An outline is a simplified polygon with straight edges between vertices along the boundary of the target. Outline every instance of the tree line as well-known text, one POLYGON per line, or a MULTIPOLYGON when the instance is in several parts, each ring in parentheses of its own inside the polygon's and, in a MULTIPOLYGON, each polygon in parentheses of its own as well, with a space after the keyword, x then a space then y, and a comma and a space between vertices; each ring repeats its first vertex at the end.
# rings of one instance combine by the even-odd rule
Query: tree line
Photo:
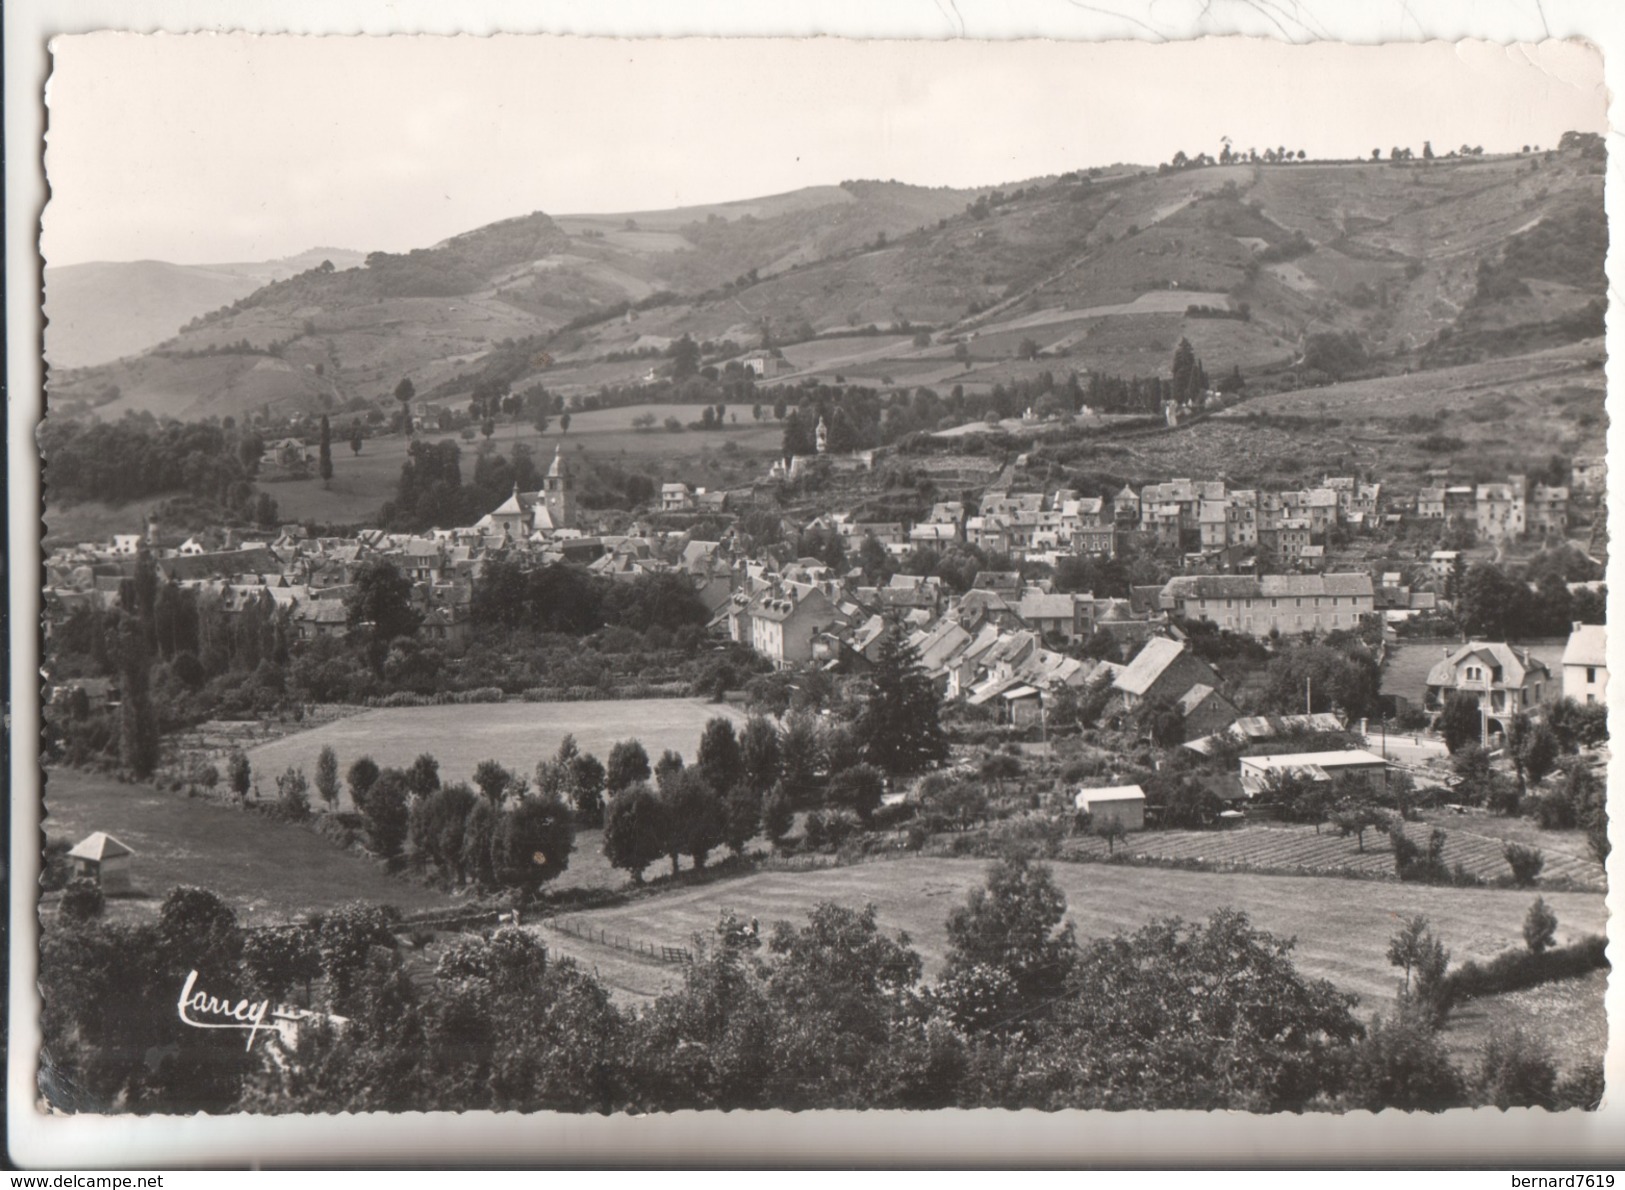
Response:
MULTIPOLYGON (((1083 943, 1066 917, 1067 900, 1045 865, 1004 859, 946 918, 947 961, 932 981, 907 936, 883 932, 875 909, 820 903, 799 923, 780 921, 767 928, 726 907, 678 986, 643 1007, 617 1005, 604 983, 570 959, 552 956, 536 931, 507 927, 438 946, 430 975, 411 976, 396 913, 358 903, 271 929, 244 930, 229 905, 202 889, 174 889, 152 925, 63 920, 44 935, 41 958, 47 1097, 61 1109, 104 1112, 468 1110, 607 1112, 693 1109, 944 1108, 1224 1109, 1257 1111, 1438 1110, 1471 1104, 1593 1108, 1602 1093, 1600 1061, 1560 1079, 1548 1050, 1525 1033, 1497 1031, 1466 1067, 1453 1062, 1438 1033, 1449 1012, 1449 952, 1421 918, 1402 923, 1386 954, 1400 978, 1394 1010, 1365 1027, 1355 1014, 1356 998, 1296 969, 1292 946, 1225 908, 1200 923, 1169 919, 1083 943), (271 1059, 266 1038, 245 1049, 240 1034, 189 1029, 176 1020, 174 995, 189 971, 218 996, 294 999, 344 1019, 342 1024, 307 1023, 295 1045, 271 1059)), ((1555 923, 1532 910, 1525 941, 1547 953, 1555 923)))

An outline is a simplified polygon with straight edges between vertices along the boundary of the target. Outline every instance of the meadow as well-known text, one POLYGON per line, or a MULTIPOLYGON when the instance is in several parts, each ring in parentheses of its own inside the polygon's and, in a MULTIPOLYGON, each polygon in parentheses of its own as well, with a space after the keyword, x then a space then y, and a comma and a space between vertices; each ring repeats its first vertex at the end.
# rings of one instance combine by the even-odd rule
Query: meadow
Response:
MULTIPOLYGON (((1176 830, 1137 832, 1116 847, 1127 854, 1159 860, 1193 861, 1255 869, 1384 877, 1394 873, 1393 852, 1389 837, 1376 830, 1367 831, 1363 851, 1354 836, 1344 837, 1327 825, 1317 834, 1313 826, 1258 822, 1218 831, 1176 830)), ((1423 821, 1407 825, 1409 838, 1423 844, 1431 826, 1445 831, 1444 863, 1452 867, 1458 864, 1487 883, 1509 876, 1510 870, 1502 851, 1508 840, 1538 848, 1546 858, 1542 876, 1601 891, 1605 888, 1604 870, 1589 853, 1584 835, 1577 831, 1541 831, 1526 819, 1502 819, 1479 814, 1459 815, 1446 812, 1423 814, 1423 821)), ((1108 855, 1107 843, 1091 835, 1068 840, 1066 853, 1098 858, 1108 855)))
MULTIPOLYGON (((1373 882, 1356 884, 1332 877, 1223 874, 1059 862, 1051 867, 1068 900, 1068 915, 1084 942, 1171 916, 1199 921, 1225 905, 1246 912, 1255 926, 1297 941, 1295 960, 1304 974, 1327 979, 1360 997, 1362 1014, 1382 1009, 1392 1000, 1396 977, 1385 956, 1388 940, 1407 916, 1424 914, 1457 961, 1488 958, 1521 942, 1521 925, 1534 894, 1526 891, 1445 888, 1373 882)), ((857 909, 873 903, 883 930, 905 932, 924 960, 928 979, 940 975, 947 950, 946 919, 985 878, 988 861, 923 857, 802 871, 768 871, 734 880, 681 889, 616 907, 570 915, 573 921, 656 945, 687 946, 695 934, 710 935, 722 910, 759 919, 764 930, 780 919, 803 925, 811 909, 825 900, 857 909)), ((1547 893, 1545 898, 1560 919, 1559 942, 1603 930, 1608 913, 1602 895, 1587 893, 1547 893)), ((615 952, 541 928, 550 946, 590 963, 615 958, 615 952)), ((621 985, 603 968, 611 984, 636 997, 661 984, 672 986, 681 978, 677 970, 644 964, 635 985, 621 985)))
POLYGON ((297 919, 312 910, 329 909, 354 900, 393 904, 408 912, 456 908, 459 903, 446 894, 387 874, 379 863, 344 851, 304 827, 283 823, 235 806, 69 769, 52 769, 47 778, 43 827, 49 839, 75 843, 97 829, 112 834, 136 852, 130 864, 135 895, 108 899, 107 912, 110 920, 149 920, 171 888, 182 884, 209 888, 230 903, 245 926, 297 919))
MULTIPOLYGON (((613 743, 630 738, 639 739, 653 762, 668 748, 692 761, 705 723, 719 714, 743 725, 745 714, 731 706, 688 699, 473 704, 370 710, 260 745, 248 752, 251 766, 267 796, 274 788, 274 777, 293 765, 312 775, 322 746, 334 747, 342 773, 358 757, 369 755, 381 766, 407 767, 421 753, 428 752, 438 759, 442 781, 468 780, 481 760, 495 759, 514 772, 532 774, 538 761, 553 755, 565 734, 573 734, 580 749, 606 761, 613 743)), ((341 797, 341 807, 348 807, 347 793, 341 797)))
MULTIPOLYGON (((776 457, 782 442, 783 426, 772 418, 769 404, 760 423, 752 417, 751 405, 727 407, 730 423, 724 430, 672 432, 664 427, 665 418, 676 417, 685 425, 699 419, 704 405, 651 404, 573 413, 569 431, 561 432, 556 417, 543 435, 527 422, 498 421, 492 443, 496 450, 507 455, 516 441, 526 444, 543 471, 560 447, 571 461, 583 457, 634 461, 636 469, 666 472, 665 465, 721 451, 725 444, 747 456, 776 457), (632 427, 633 418, 653 413, 657 425, 649 430, 632 427)), ((353 455, 340 431, 342 420, 335 423, 334 477, 326 487, 317 478, 263 483, 261 488, 275 498, 283 521, 316 520, 323 523, 361 523, 373 520, 382 504, 394 496, 410 441, 400 434, 365 439, 360 456, 353 455)), ((428 432, 419 436, 427 442, 454 441, 462 448, 462 469, 465 482, 472 474, 474 457, 483 438, 465 442, 457 434, 428 432)))

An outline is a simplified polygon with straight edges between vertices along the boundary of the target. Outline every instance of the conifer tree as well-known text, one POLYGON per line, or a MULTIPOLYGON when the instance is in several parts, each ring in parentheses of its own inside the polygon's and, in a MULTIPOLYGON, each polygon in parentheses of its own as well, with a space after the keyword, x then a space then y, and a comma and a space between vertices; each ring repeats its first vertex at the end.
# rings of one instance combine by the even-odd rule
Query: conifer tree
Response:
POLYGON ((858 721, 858 733, 864 745, 866 760, 891 776, 914 774, 939 764, 947 758, 948 746, 939 721, 941 698, 933 683, 920 666, 917 652, 907 641, 899 624, 893 623, 882 638, 871 675, 869 695, 858 721))

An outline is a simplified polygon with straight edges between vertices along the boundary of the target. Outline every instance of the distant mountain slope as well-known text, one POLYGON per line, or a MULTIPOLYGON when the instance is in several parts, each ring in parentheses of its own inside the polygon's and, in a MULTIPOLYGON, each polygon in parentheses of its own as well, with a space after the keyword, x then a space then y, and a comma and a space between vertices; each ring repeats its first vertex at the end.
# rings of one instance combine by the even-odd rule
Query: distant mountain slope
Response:
POLYGON ((405 254, 370 254, 361 268, 306 269, 233 300, 142 357, 51 379, 58 408, 144 409, 190 417, 328 408, 384 399, 404 375, 423 393, 456 400, 483 377, 571 392, 634 382, 650 368, 650 354, 684 333, 715 343, 804 343, 817 334, 831 350, 788 352, 795 376, 863 375, 860 347, 838 351, 827 336, 892 330, 904 336, 867 382, 936 383, 954 380, 953 338, 968 338, 982 384, 1035 347, 1059 362, 1032 366, 1144 375, 1163 369, 1181 335, 1212 363, 1246 369, 1290 366, 1317 334, 1352 335, 1395 370, 1506 354, 1599 335, 1604 244, 1601 165, 1575 151, 1427 162, 1319 162, 1101 171, 1026 182, 1005 191, 957 191, 857 181, 757 199, 661 212, 514 217, 405 254))
POLYGON ((362 254, 340 249, 318 249, 277 261, 211 265, 179 265, 161 261, 97 262, 45 268, 46 358, 58 368, 81 368, 105 363, 149 349, 170 338, 194 318, 243 298, 266 285, 329 259, 339 268, 362 263, 362 254))

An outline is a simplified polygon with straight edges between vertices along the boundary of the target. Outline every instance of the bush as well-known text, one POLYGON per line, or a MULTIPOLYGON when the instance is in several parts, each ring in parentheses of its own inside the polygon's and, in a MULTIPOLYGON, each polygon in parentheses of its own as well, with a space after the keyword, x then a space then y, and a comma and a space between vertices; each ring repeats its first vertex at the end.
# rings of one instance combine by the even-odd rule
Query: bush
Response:
POLYGON ((1529 887, 1536 883, 1544 865, 1544 855, 1539 849, 1527 847, 1516 843, 1508 842, 1503 847, 1503 855, 1512 870, 1512 876, 1515 886, 1521 888, 1529 887))
POLYGON ((906 802, 883 804, 875 810, 870 819, 870 826, 876 830, 891 830, 914 818, 916 811, 914 806, 906 802))
POLYGON ((1554 944, 1558 920, 1554 912, 1548 907, 1543 898, 1537 898, 1528 911, 1523 927, 1523 936, 1530 952, 1539 954, 1551 948, 1554 944))
POLYGON ((1507 950, 1486 963, 1471 961, 1462 964, 1449 972, 1444 981, 1452 998, 1466 999, 1520 990, 1561 979, 1577 977, 1609 966, 1606 954, 1606 938, 1601 935, 1591 935, 1575 943, 1535 953, 1529 950, 1507 950))
POLYGON ((1516 1029, 1495 1032, 1485 1044, 1475 1081, 1476 1098, 1481 1102, 1506 1110, 1511 1107, 1540 1107, 1551 1110, 1557 1107, 1555 1066, 1549 1050, 1544 1043, 1516 1029))
POLYGON ((815 811, 808 815, 805 826, 805 835, 808 847, 817 850, 837 850, 850 838, 862 830, 862 824, 853 811, 842 809, 825 811, 815 811))
POLYGON ((105 897, 100 885, 96 880, 84 877, 71 879, 64 888, 58 908, 59 914, 66 920, 77 922, 87 922, 101 917, 105 907, 105 897))

